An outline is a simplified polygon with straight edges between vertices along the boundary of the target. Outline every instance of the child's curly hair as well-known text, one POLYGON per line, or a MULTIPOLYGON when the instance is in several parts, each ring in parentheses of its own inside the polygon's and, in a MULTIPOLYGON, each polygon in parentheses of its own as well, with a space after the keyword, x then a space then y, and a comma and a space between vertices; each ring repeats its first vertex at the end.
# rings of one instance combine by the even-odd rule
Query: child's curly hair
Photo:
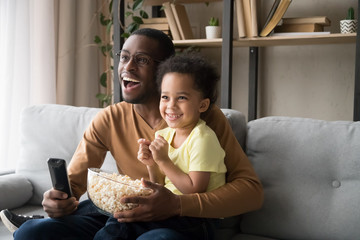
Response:
POLYGON ((157 85, 160 92, 161 90, 161 85, 163 77, 168 73, 174 72, 184 74, 188 74, 192 76, 194 81, 194 85, 196 89, 203 93, 203 98, 210 98, 210 104, 216 103, 217 97, 217 83, 219 80, 219 75, 214 65, 213 65, 202 56, 198 54, 193 53, 189 54, 182 54, 173 56, 169 58, 160 64, 157 71, 157 85))

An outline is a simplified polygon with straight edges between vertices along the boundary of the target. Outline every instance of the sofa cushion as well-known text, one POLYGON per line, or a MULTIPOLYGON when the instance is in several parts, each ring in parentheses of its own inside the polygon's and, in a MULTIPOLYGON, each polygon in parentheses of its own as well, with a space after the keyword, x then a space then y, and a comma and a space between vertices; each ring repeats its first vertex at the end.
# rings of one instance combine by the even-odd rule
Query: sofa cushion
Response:
POLYGON ((0 176, 0 191, 1 195, 0 200, 0 210, 5 209, 11 209, 22 205, 26 203, 31 197, 33 193, 33 189, 32 184, 28 181, 26 177, 16 174, 9 174, 0 176))
POLYGON ((27 177, 34 187, 34 194, 30 201, 31 204, 41 204, 43 192, 51 188, 51 182, 47 164, 47 159, 52 157, 65 159, 69 163, 85 130, 93 118, 100 109, 96 108, 77 107, 62 105, 44 104, 46 105, 37 105, 28 107, 23 110, 20 121, 20 147, 20 157, 17 164, 16 173, 27 177))
POLYGON ((229 122, 230 125, 234 134, 242 148, 245 149, 245 143, 246 137, 247 125, 244 114, 236 110, 230 109, 221 109, 223 113, 229 122))
POLYGON ((246 144, 248 156, 261 180, 264 187, 265 200, 263 207, 258 211, 244 215, 241 227, 243 233, 260 235, 283 239, 331 239, 335 240, 358 239, 360 235, 359 221, 360 217, 359 199, 360 195, 360 122, 330 122, 318 120, 286 117, 269 117, 255 120, 248 123, 248 132, 246 144))

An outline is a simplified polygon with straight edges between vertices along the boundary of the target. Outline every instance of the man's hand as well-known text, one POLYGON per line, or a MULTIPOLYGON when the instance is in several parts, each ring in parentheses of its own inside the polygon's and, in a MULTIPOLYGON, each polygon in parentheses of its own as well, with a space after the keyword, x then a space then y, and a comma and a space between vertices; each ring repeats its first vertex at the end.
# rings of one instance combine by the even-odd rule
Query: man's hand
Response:
POLYGON ((43 199, 42 203, 44 211, 48 214, 49 217, 54 218, 60 217, 71 214, 73 212, 77 209, 79 203, 76 199, 75 197, 70 197, 72 198, 67 199, 67 194, 63 192, 54 189, 50 189, 43 194, 43 199))
POLYGON ((162 220, 174 216, 180 215, 180 209, 181 209, 179 196, 174 194, 170 191, 164 187, 158 184, 150 182, 151 181, 142 180, 143 186, 153 189, 154 192, 150 195, 145 197, 125 197, 121 199, 121 202, 126 203, 134 203, 139 205, 139 206, 131 210, 124 211, 115 213, 113 218, 117 218, 119 222, 134 222, 138 221, 140 222, 162 220))

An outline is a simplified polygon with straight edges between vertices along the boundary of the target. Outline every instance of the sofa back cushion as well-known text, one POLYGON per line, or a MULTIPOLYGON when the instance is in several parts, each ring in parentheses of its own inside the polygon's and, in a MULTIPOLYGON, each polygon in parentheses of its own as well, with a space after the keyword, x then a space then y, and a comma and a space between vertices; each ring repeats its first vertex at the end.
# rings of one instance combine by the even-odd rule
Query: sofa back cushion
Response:
MULTIPOLYGON (((20 121, 20 155, 16 170, 16 174, 20 174, 28 178, 33 186, 33 195, 29 202, 33 204, 41 204, 44 192, 51 188, 51 181, 46 160, 51 157, 60 158, 64 159, 69 163, 76 148, 90 122, 100 109, 96 108, 77 107, 62 105, 46 104, 44 105, 37 105, 28 107, 23 110, 20 121)), ((109 153, 105 161, 110 165, 112 157, 109 153)))
POLYGON ((248 133, 246 143, 248 156, 261 180, 264 187, 265 200, 262 208, 258 211, 244 215, 241 228, 244 233, 262 235, 282 239, 331 239, 335 240, 358 239, 360 235, 359 221, 360 213, 360 122, 330 122, 310 119, 283 117, 268 117, 252 121, 248 125, 248 133))

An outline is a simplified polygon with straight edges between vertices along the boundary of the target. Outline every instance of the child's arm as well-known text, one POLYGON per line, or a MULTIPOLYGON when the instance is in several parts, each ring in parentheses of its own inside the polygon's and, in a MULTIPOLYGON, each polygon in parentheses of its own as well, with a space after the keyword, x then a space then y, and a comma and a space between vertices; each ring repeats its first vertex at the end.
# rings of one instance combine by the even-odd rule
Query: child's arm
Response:
POLYGON ((164 185, 164 176, 161 172, 159 167, 155 162, 152 157, 151 151, 149 149, 150 141, 143 139, 139 139, 138 141, 139 145, 139 149, 137 159, 147 166, 148 173, 149 175, 150 181, 164 185))
POLYGON ((154 160, 163 172, 170 180, 176 187, 179 191, 185 194, 190 193, 205 192, 207 189, 210 177, 210 172, 203 172, 197 171, 189 172, 189 174, 185 173, 174 164, 168 156, 168 143, 163 137, 159 136, 150 144, 149 148, 152 154, 154 160))

